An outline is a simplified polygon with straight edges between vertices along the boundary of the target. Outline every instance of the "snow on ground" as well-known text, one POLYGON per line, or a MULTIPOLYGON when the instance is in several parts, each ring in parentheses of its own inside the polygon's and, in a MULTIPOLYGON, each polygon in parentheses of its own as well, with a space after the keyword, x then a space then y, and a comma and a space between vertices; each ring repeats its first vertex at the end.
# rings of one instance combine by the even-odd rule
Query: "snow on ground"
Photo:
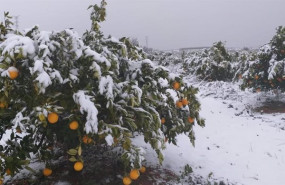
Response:
POLYGON ((71 183, 67 182, 60 181, 54 184, 55 185, 71 185, 69 184, 71 183))
MULTIPOLYGON (((253 112, 254 107, 258 106, 269 99, 274 100, 278 99, 284 102, 284 95, 277 97, 273 94, 267 93, 261 93, 255 94, 248 91, 240 91, 237 84, 222 82, 214 82, 210 83, 202 82, 198 83, 194 81, 195 86, 199 87, 200 91, 198 95, 201 105, 201 116, 206 119, 206 126, 202 128, 198 126, 195 127, 196 139, 196 147, 192 146, 189 140, 185 135, 181 135, 177 138, 178 142, 176 146, 169 144, 164 152, 165 158, 163 163, 163 167, 174 171, 180 173, 186 164, 189 164, 194 170, 193 176, 201 176, 209 182, 217 182, 221 180, 227 183, 250 185, 285 185, 284 175, 285 167, 285 136, 284 131, 285 121, 285 114, 278 113, 272 114, 262 114, 257 112, 253 112)), ((155 161, 155 153, 151 151, 149 145, 143 144, 142 137, 137 137, 134 142, 147 148, 147 158, 149 165, 158 165, 155 161)), ((194 78, 185 77, 186 81, 194 78)))

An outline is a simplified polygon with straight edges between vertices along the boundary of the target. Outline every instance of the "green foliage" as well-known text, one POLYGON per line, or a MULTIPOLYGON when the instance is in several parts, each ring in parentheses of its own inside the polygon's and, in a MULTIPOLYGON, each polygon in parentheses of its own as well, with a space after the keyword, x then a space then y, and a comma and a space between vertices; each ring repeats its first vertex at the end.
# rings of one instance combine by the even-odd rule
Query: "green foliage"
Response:
POLYGON ((193 173, 193 170, 189 164, 188 164, 184 166, 184 170, 181 174, 181 178, 183 179, 192 173, 193 173))
POLYGON ((221 42, 216 42, 210 49, 206 49, 202 51, 198 51, 193 55, 192 55, 188 58, 186 60, 183 67, 186 71, 186 73, 195 74, 200 79, 211 81, 219 80, 220 81, 227 81, 232 79, 234 74, 235 68, 234 69, 235 66, 232 61, 232 57, 231 56, 225 48, 223 43, 221 42))
POLYGON ((179 64, 183 63, 185 58, 186 58, 186 52, 182 51, 183 52, 178 51, 166 52, 158 51, 154 51, 156 52, 152 52, 150 56, 152 57, 151 59, 155 61, 158 61, 158 64, 161 65, 166 66, 179 64))
POLYGON ((25 166, 32 155, 49 164, 56 155, 56 150, 65 150, 71 162, 84 160, 80 153, 89 145, 116 147, 123 147, 122 159, 127 170, 140 167, 143 160, 144 151, 140 148, 133 145, 131 138, 136 134, 141 134, 157 153, 159 161, 163 160, 162 151, 165 147, 165 137, 171 143, 176 143, 175 137, 181 133, 187 134, 193 144, 195 139, 192 127, 196 124, 204 126, 204 120, 199 117, 200 104, 195 96, 198 90, 183 83, 182 78, 169 73, 165 68, 153 65, 141 48, 135 46, 125 37, 118 40, 112 37, 105 38, 100 29, 99 23, 105 19, 105 1, 102 1, 101 6, 94 5, 89 7, 92 11, 91 16, 92 26, 90 31, 86 31, 82 39, 74 32, 68 29, 58 32, 49 32, 41 31, 36 26, 28 31, 5 35, 0 43, 0 104, 0 141, 5 143, 0 149, 0 168, 1 176, 5 175, 5 169, 9 168, 13 175, 25 166), (187 98, 189 104, 181 108, 176 107, 176 100, 187 98), (11 67, 19 70, 19 75, 15 80, 11 79, 10 71, 11 67), (50 113, 56 113, 59 117, 58 122, 51 124, 49 118, 50 113), (69 129, 69 123, 75 120, 79 122, 79 127, 76 131, 69 129), (175 82, 179 82, 181 87, 175 91, 171 85, 175 82), (188 123, 187 119, 190 115, 196 121, 192 124, 188 123), (163 116, 167 121, 162 125, 160 121, 163 116))
POLYGON ((256 59, 247 61, 245 66, 243 70, 244 71, 243 75, 243 82, 241 86, 242 89, 249 88, 253 88, 256 92, 269 90, 274 89, 279 89, 284 92, 285 88, 285 27, 278 27, 277 30, 276 35, 274 35, 271 41, 267 44, 261 47, 258 52, 256 59))
POLYGON ((257 56, 257 52, 253 50, 245 49, 237 51, 236 51, 234 55, 232 55, 233 61, 237 61, 234 63, 236 64, 235 68, 235 72, 233 77, 233 81, 237 81, 241 79, 242 79, 242 77, 243 73, 247 70, 249 65, 249 61, 253 61, 256 60, 257 56))
POLYGON ((11 27, 13 24, 12 20, 11 22, 12 17, 9 14, 9 12, 4 12, 4 22, 0 22, 0 42, 3 41, 5 35, 11 31, 12 31, 11 27))

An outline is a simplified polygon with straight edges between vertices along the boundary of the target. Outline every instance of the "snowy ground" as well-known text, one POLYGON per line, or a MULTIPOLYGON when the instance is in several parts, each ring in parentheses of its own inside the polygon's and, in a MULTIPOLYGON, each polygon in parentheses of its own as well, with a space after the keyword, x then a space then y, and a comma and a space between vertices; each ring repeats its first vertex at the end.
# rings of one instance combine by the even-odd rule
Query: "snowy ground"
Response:
MULTIPOLYGON (((202 106, 201 114, 206 120, 206 126, 202 128, 198 126, 195 127, 196 139, 196 146, 194 147, 190 144, 189 139, 184 135, 178 136, 178 146, 168 145, 165 151, 165 159, 163 163, 164 168, 171 169, 178 173, 183 170, 184 166, 188 163, 194 170, 193 176, 202 176, 205 182, 217 182, 221 181, 232 184, 257 185, 285 185, 284 175, 285 167, 285 136, 284 132, 285 120, 285 113, 263 114, 251 111, 256 107, 261 105, 268 100, 276 100, 285 102, 284 94, 277 97, 274 93, 262 93, 254 94, 248 91, 243 92, 239 89, 238 84, 219 82, 206 83, 200 82, 195 84, 194 80, 195 86, 199 86, 200 90, 198 97, 202 106)), ((141 143, 142 139, 137 137, 136 142, 147 148, 147 160, 154 158, 155 154, 151 150, 148 145, 141 143)), ((150 165, 156 165, 155 161, 149 160, 150 165)), ((192 81, 190 77, 185 77, 186 82, 192 81)))

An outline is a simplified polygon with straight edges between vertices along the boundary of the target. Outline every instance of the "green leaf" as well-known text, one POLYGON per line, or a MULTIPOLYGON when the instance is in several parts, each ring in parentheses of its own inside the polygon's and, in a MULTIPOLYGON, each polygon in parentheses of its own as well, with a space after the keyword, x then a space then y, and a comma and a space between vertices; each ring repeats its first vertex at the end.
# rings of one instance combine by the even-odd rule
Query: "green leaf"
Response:
POLYGON ((26 165, 30 164, 30 161, 28 160, 22 160, 18 163, 21 165, 26 165))
POLYGON ((0 68, 5 69, 7 68, 7 65, 3 63, 0 63, 0 68))
POLYGON ((75 149, 70 149, 66 152, 70 155, 74 156, 79 152, 75 149))
POLYGON ((72 162, 76 162, 78 160, 73 156, 69 158, 69 161, 72 162))
POLYGON ((123 147, 125 150, 129 150, 131 145, 131 140, 128 138, 126 138, 124 144, 123 142, 123 147))
POLYGON ((26 169, 31 172, 35 174, 37 173, 35 170, 28 166, 25 166, 25 170, 26 169))
POLYGON ((158 150, 157 149, 159 162, 161 165, 163 161, 164 159, 164 158, 163 154, 158 150))
POLYGON ((39 114, 39 116, 38 116, 40 121, 42 121, 42 122, 46 120, 45 116, 43 115, 45 114, 39 114))
POLYGON ((7 90, 5 90, 4 93, 6 97, 9 97, 9 94, 7 90))
POLYGON ((78 155, 81 156, 82 154, 82 147, 80 145, 78 148, 78 155))

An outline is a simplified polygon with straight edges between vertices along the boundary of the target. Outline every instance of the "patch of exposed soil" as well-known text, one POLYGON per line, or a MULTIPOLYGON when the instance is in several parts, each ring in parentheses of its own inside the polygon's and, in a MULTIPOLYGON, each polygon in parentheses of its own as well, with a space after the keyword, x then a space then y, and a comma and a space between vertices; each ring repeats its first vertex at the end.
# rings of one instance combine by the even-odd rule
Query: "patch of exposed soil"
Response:
MULTIPOLYGON (((94 146, 85 149, 83 153, 84 163, 84 168, 81 172, 77 172, 73 170, 73 163, 68 161, 68 156, 58 162, 52 166, 53 171, 52 175, 48 177, 44 177, 41 173, 41 171, 34 175, 20 179, 12 180, 14 181, 7 182, 7 185, 57 185, 58 182, 67 182, 71 185, 119 185, 123 184, 122 180, 124 173, 124 169, 119 159, 120 154, 119 150, 111 152, 110 153, 110 149, 94 146)), ((177 175, 169 170, 161 168, 160 165, 156 167, 147 167, 146 172, 140 175, 139 179, 133 181, 132 185, 171 185, 176 184, 178 177, 177 175)))
POLYGON ((255 112, 259 112, 268 114, 277 113, 285 113, 285 102, 275 101, 269 101, 267 102, 266 102, 261 106, 254 109, 255 112))

